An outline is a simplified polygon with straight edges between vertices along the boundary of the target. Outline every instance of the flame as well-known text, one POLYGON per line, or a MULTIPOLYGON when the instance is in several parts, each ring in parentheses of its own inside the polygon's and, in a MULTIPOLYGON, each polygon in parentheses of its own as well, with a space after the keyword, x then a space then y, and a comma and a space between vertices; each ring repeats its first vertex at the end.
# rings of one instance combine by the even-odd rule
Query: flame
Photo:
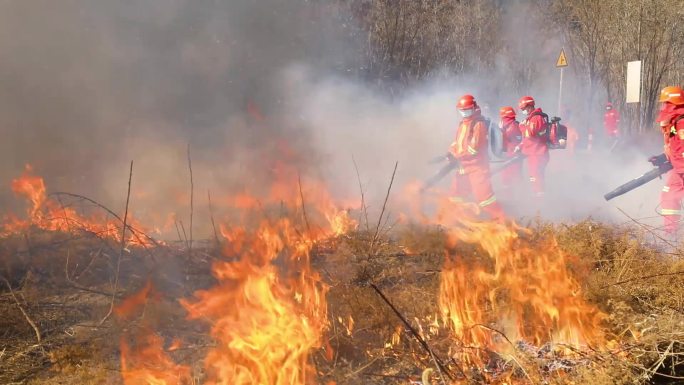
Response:
MULTIPOLYGON (((229 205, 240 220, 233 225, 219 224, 225 260, 215 262, 211 270, 218 283, 214 287, 195 292, 191 298, 180 299, 180 303, 188 313, 188 320, 209 323, 211 334, 217 345, 209 349, 203 362, 207 378, 202 382, 207 385, 307 385, 316 382, 316 373, 310 359, 311 350, 320 348, 325 349, 326 358, 332 359, 332 349, 323 336, 328 326, 326 295, 328 288, 310 265, 311 250, 317 242, 342 234, 355 226, 347 211, 336 207, 331 196, 320 182, 302 181, 296 169, 284 162, 274 162, 273 183, 262 194, 246 192, 219 198, 220 203, 229 205), (278 219, 270 218, 272 212, 278 212, 278 219)), ((168 378, 149 376, 149 370, 125 374, 139 381, 165 384, 168 378)), ((147 340, 145 346, 155 346, 159 355, 149 360, 159 359, 162 367, 173 367, 158 340, 147 340)), ((353 326, 353 319, 349 318, 349 331, 353 326)))
MULTIPOLYGON (((33 174, 33 169, 30 165, 26 165, 23 175, 12 181, 11 187, 15 195, 25 198, 29 203, 27 210, 27 220, 22 220, 15 217, 6 218, 3 225, 1 235, 5 236, 24 231, 31 226, 35 226, 41 229, 49 231, 74 232, 82 230, 96 234, 102 237, 113 239, 117 241, 121 241, 121 223, 116 220, 108 219, 101 215, 94 215, 90 217, 85 217, 77 213, 76 210, 48 197, 46 190, 46 186, 42 177, 33 174)), ((152 241, 142 236, 137 232, 126 240, 128 244, 139 245, 151 245, 152 241)), ((131 227, 139 229, 145 228, 138 221, 129 216, 128 223, 131 227)))
POLYGON ((309 362, 309 350, 323 346, 321 335, 327 326, 327 312, 325 298, 327 287, 321 283, 319 276, 309 268, 309 254, 314 240, 298 231, 287 218, 274 221, 263 221, 255 231, 249 232, 240 227, 230 228, 223 226, 222 232, 231 242, 230 253, 240 255, 240 259, 234 262, 221 262, 214 265, 213 272, 219 283, 215 288, 195 293, 195 299, 181 301, 192 319, 208 320, 212 326, 211 334, 220 343, 206 355, 205 364, 209 379, 205 384, 275 384, 310 384, 314 376, 314 369, 309 362))
MULTIPOLYGON (((119 319, 130 320, 132 316, 134 316, 137 309, 144 306, 148 302, 148 298, 152 296, 153 290, 152 282, 148 280, 145 286, 138 292, 126 298, 114 308, 114 313, 119 319)), ((158 295, 154 294, 153 299, 158 299, 158 295)))
POLYGON ((439 305, 445 322, 463 347, 467 347, 457 357, 468 364, 484 365, 487 351, 505 352, 511 350, 514 341, 523 341, 540 347, 548 343, 558 346, 569 346, 580 349, 605 347, 607 343, 601 324, 606 316, 583 298, 580 282, 572 275, 567 266, 570 257, 560 249, 553 239, 531 239, 531 232, 514 224, 505 225, 474 220, 473 214, 463 207, 451 203, 442 207, 439 216, 443 224, 448 225, 448 238, 449 248, 441 275, 439 294, 439 305), (483 259, 452 251, 458 246, 464 244, 477 246, 487 256, 483 259))
POLYGON ((149 331, 145 331, 135 338, 136 344, 133 348, 123 336, 121 342, 121 368, 123 381, 125 385, 178 385, 189 384, 190 374, 190 367, 177 364, 168 356, 164 353, 163 344, 163 339, 155 333, 149 331))
POLYGON ((176 338, 177 339, 174 339, 167 349, 167 351, 174 351, 180 349, 182 346, 182 342, 180 339, 176 338))
MULTIPOLYGON (((190 384, 190 367, 175 363, 171 357, 167 355, 163 347, 164 341, 162 337, 153 332, 150 325, 145 325, 134 333, 126 333, 120 337, 121 361, 121 372, 124 385, 181 385, 190 384)), ((150 302, 156 302, 160 297, 154 293, 152 284, 149 280, 144 288, 124 301, 115 308, 114 313, 119 319, 131 321, 135 316, 138 310, 145 307, 150 302)), ((168 351, 176 350, 182 342, 175 339, 168 351)))

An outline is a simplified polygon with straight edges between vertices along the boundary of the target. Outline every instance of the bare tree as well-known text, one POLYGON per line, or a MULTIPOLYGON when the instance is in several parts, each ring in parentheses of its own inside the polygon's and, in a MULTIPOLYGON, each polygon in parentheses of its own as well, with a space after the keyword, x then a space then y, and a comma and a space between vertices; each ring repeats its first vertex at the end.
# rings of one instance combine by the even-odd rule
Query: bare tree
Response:
POLYGON ((674 84, 681 80, 681 73, 684 68, 681 58, 684 53, 682 41, 684 37, 684 25, 681 21, 684 5, 683 0, 605 0, 601 1, 581 0, 555 0, 550 10, 569 43, 573 56, 578 62, 577 70, 583 73, 588 82, 589 108, 593 107, 597 90, 603 87, 607 97, 616 103, 628 119, 632 131, 643 131, 653 120, 658 107, 657 98, 660 89, 668 84, 674 84), (642 101, 638 108, 628 108, 625 104, 626 62, 634 60, 642 60, 642 101))
POLYGON ((372 78, 384 81, 405 84, 443 74, 453 75, 466 72, 484 74, 494 66, 496 52, 500 49, 498 26, 500 11, 496 1, 490 0, 471 1, 445 0, 351 0, 350 5, 367 34, 368 69, 372 78))

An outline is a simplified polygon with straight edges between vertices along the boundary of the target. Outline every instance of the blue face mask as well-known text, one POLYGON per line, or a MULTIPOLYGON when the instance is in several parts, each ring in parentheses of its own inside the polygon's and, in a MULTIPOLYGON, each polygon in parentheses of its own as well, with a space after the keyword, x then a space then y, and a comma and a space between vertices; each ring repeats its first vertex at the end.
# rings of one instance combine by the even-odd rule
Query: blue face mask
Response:
POLYGON ((459 110, 460 114, 465 118, 472 116, 472 115, 474 111, 473 109, 469 109, 465 110, 459 110))

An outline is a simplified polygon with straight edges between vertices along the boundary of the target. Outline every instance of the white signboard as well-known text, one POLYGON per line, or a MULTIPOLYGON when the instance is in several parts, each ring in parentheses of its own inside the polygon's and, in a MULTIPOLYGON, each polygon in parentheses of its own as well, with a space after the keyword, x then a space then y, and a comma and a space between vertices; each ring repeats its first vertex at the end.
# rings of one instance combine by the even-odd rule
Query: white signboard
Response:
POLYGON ((626 86, 626 103, 637 103, 640 101, 641 79, 641 61, 632 61, 627 63, 626 86))

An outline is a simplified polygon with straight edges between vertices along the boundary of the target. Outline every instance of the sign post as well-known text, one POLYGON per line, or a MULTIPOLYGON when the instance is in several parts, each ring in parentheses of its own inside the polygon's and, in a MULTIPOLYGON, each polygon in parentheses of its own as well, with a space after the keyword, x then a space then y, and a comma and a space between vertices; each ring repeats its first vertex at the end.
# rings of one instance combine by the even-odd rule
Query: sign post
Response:
POLYGON ((557 60, 556 67, 561 69, 560 70, 559 93, 558 100, 558 104, 557 115, 561 115, 562 96, 563 80, 563 73, 564 67, 567 67, 568 65, 567 59, 563 47, 560 52, 559 56, 557 60))
POLYGON ((626 103, 636 103, 640 102, 641 80, 641 61, 632 61, 627 63, 626 90, 626 103))
POLYGON ((636 106, 638 118, 638 124, 637 131, 641 132, 642 118, 640 98, 641 90, 641 61, 632 61, 627 63, 626 84, 626 89, 625 93, 626 99, 626 103, 636 103, 636 106))

